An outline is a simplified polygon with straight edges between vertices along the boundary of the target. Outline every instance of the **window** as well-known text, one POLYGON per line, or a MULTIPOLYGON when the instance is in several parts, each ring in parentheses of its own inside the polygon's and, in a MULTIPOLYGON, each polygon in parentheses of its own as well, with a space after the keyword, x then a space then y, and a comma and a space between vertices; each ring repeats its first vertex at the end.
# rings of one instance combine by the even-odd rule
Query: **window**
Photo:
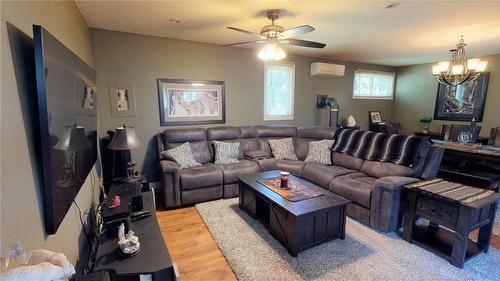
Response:
POLYGON ((395 73, 387 72, 379 72, 373 71, 357 70, 354 75, 353 98, 356 99, 393 99, 395 73))
POLYGON ((264 120, 293 120, 294 94, 294 80, 295 76, 294 74, 295 68, 294 64, 286 63, 266 63, 265 67, 264 98, 264 120))

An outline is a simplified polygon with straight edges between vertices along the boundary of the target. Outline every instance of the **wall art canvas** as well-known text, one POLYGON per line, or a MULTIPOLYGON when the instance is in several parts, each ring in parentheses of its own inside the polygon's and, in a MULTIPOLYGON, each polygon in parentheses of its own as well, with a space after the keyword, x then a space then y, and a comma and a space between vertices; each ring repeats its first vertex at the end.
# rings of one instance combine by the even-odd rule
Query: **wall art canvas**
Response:
POLYGON ((112 117, 133 117, 137 116, 136 108, 135 93, 135 88, 130 86, 110 86, 109 93, 110 100, 111 112, 112 117))
POLYGON ((434 115, 434 119, 439 120, 466 121, 473 121, 481 122, 483 117, 489 78, 489 73, 485 73, 480 75, 477 79, 455 86, 439 84, 437 94, 434 115))
POLYGON ((223 81, 209 81, 191 80, 169 79, 158 79, 158 89, 160 109, 160 126, 178 125, 210 124, 225 123, 225 85, 223 81))

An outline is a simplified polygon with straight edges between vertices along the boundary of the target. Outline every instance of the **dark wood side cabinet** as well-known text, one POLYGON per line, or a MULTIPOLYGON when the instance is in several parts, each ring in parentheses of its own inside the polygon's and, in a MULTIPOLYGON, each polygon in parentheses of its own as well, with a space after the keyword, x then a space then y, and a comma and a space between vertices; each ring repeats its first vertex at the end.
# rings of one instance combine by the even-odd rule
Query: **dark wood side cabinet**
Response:
POLYGON ((279 171, 270 171, 272 172, 260 173, 254 176, 248 176, 240 177, 239 192, 239 207, 266 226, 271 234, 285 247, 292 256, 296 257, 298 253, 312 247, 337 238, 345 239, 346 206, 349 201, 311 183, 308 187, 313 189, 320 188, 325 195, 297 202, 291 202, 282 197, 266 187, 257 182, 257 179, 270 178, 279 175, 279 171))
POLYGON ((479 253, 488 251, 490 243, 497 205, 497 201, 499 197, 498 193, 483 199, 474 202, 468 205, 444 199, 426 192, 416 189, 407 188, 407 205, 405 213, 405 222, 403 234, 403 239, 407 241, 418 245, 446 259, 453 265, 462 268, 465 262, 479 253), (429 220, 430 224, 424 227, 418 227, 414 224, 418 218, 423 218, 429 220), (469 239, 470 232, 479 229, 479 235, 477 241, 469 239))

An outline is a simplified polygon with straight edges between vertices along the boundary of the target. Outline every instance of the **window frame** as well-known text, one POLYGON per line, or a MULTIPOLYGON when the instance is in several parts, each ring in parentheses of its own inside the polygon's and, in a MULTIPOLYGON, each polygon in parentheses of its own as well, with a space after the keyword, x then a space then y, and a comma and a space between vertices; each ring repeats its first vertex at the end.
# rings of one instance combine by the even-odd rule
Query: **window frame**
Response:
POLYGON ((394 72, 382 71, 378 71, 361 69, 357 69, 354 73, 353 78, 353 83, 352 98, 356 100, 393 100, 394 98, 395 91, 396 77, 396 73, 394 72), (362 73, 381 74, 391 76, 392 76, 392 88, 391 95, 389 96, 357 96, 355 92, 356 74, 358 73, 362 73))
POLYGON ((295 64, 290 62, 266 62, 264 68, 264 89, 263 112, 263 121, 287 121, 294 120, 294 107, 295 85, 295 64), (267 115, 267 97, 268 93, 267 84, 267 71, 270 66, 283 66, 291 68, 291 75, 292 79, 290 87, 291 91, 291 108, 290 115, 267 115))

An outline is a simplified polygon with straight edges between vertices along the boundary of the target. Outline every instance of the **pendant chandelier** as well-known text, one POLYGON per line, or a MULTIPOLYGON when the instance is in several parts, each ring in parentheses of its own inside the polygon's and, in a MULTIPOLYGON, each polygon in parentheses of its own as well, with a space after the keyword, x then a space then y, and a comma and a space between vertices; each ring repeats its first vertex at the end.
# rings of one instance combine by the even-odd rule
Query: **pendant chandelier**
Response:
POLYGON ((468 59, 465 53, 465 44, 462 36, 455 49, 450 50, 452 56, 451 61, 446 61, 440 62, 432 67, 433 74, 437 81, 442 84, 455 86, 467 82, 475 80, 481 73, 485 71, 487 65, 487 61, 482 61, 479 59, 468 59))

